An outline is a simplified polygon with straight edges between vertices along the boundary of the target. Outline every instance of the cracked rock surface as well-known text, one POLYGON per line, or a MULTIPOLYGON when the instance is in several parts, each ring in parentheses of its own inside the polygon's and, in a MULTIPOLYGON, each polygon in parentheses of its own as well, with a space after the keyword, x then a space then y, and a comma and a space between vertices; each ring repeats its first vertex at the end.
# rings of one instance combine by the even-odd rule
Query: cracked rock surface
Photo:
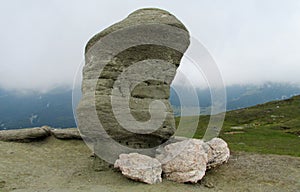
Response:
POLYGON ((122 172, 122 174, 131 179, 149 184, 151 184, 160 183, 162 180, 161 176, 162 172, 161 163, 156 159, 143 155, 136 153, 132 153, 128 154, 121 154, 118 160, 115 162, 114 166, 115 168, 119 168, 122 172))
POLYGON ((204 143, 202 140, 196 139, 188 139, 183 141, 171 144, 164 147, 164 152, 156 157, 162 164, 163 171, 166 178, 170 180, 182 183, 187 182, 196 183, 204 177, 208 160, 207 154, 205 148, 203 147, 204 143))
MULTIPOLYGON (((82 98, 77 108, 77 120, 80 131, 84 136, 94 142, 96 152, 104 149, 107 151, 115 151, 120 145, 134 149, 141 148, 151 148, 159 145, 168 139, 174 134, 176 129, 173 112, 169 101, 170 93, 170 86, 175 76, 177 68, 184 53, 189 45, 189 33, 183 24, 174 16, 168 12, 163 10, 152 8, 136 10, 123 20, 107 28, 90 39, 86 46, 85 55, 85 65, 83 69, 82 92, 82 98)), ((117 159, 119 154, 123 152, 129 153, 133 151, 122 151, 110 154, 112 161, 117 159)))

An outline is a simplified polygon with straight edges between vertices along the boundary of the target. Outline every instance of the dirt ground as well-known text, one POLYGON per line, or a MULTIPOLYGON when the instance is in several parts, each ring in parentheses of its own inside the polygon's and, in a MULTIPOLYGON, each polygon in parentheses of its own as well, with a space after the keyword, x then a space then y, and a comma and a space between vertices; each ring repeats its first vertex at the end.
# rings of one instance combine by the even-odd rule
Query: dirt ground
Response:
POLYGON ((91 152, 83 142, 79 140, 59 140, 52 137, 40 142, 24 143, 0 142, 0 191, 28 192, 42 191, 53 192, 81 192, 85 191, 98 192, 117 192, 121 191, 136 192, 172 192, 176 191, 181 192, 212 192, 216 191, 233 192, 237 191, 246 192, 265 192, 300 191, 300 158, 287 156, 267 155, 262 155, 238 152, 239 153, 233 153, 228 163, 216 169, 209 171, 201 182, 197 184, 179 184, 164 180, 161 184, 153 185, 148 185, 132 181, 122 176, 120 172, 112 170, 99 172, 94 171, 93 166, 93 159, 91 156, 91 152))

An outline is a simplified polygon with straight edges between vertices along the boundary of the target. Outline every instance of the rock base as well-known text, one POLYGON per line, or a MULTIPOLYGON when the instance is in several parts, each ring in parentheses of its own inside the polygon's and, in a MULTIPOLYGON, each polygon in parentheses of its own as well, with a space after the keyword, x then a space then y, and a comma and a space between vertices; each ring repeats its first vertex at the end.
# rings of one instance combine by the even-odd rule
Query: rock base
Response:
POLYGON ((195 139, 182 138, 178 141, 167 145, 159 149, 155 159, 147 156, 135 153, 125 154, 121 154, 115 164, 115 168, 119 168, 122 172, 122 174, 131 179, 151 184, 161 182, 161 175, 160 170, 162 170, 164 177, 169 180, 181 183, 196 183, 204 177, 206 170, 219 166, 222 164, 227 162, 230 156, 230 152, 226 142, 218 137, 206 142, 201 141, 203 140, 195 139))

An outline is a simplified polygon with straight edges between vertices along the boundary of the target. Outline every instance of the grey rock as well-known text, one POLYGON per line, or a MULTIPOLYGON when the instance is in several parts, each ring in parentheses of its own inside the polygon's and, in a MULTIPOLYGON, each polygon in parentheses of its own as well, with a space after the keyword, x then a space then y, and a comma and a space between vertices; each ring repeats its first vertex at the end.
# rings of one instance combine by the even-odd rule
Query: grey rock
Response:
POLYGON ((126 19, 113 25, 108 28, 97 34, 91 39, 89 41, 86 46, 86 52, 95 44, 99 41, 98 40, 109 34, 127 27, 130 26, 138 25, 151 24, 164 24, 176 27, 184 30, 187 31, 186 27, 176 18, 173 15, 166 11, 161 9, 153 8, 144 8, 135 11, 129 15, 126 19))
POLYGON ((203 187, 210 188, 214 188, 215 186, 212 182, 206 181, 205 180, 202 184, 205 186, 203 187))
POLYGON ((82 138, 78 129, 76 128, 69 128, 65 129, 50 129, 51 133, 55 138, 60 139, 66 140, 71 139, 76 139, 81 140, 82 138))
MULTIPOLYGON (((112 152, 106 160, 114 163, 120 153, 128 153, 136 151, 131 149, 146 149, 158 146, 170 138, 175 132, 176 128, 172 109, 169 100, 169 96, 170 85, 175 75, 181 59, 189 44, 189 33, 183 24, 175 17, 164 10, 148 8, 138 10, 132 13, 126 18, 97 34, 87 43, 85 51, 85 65, 83 69, 82 94, 82 98, 77 109, 77 121, 81 134, 85 135, 90 141, 94 142, 95 153, 102 153, 104 149, 106 153, 112 152)), ((149 151, 144 154, 152 153, 149 151)))
POLYGON ((32 128, 13 130, 8 130, 0 131, 0 141, 9 141, 24 142, 28 142, 36 140, 40 140, 50 136, 50 131, 49 127, 45 126, 43 127, 32 128))
POLYGON ((162 150, 160 154, 155 157, 162 163, 163 172, 166 178, 169 180, 175 181, 181 183, 187 182, 196 183, 204 177, 208 160, 206 151, 203 146, 204 142, 201 140, 195 139, 189 139, 170 144, 165 146, 163 153, 162 150))
POLYGON ((156 159, 143 155, 136 153, 132 153, 128 154, 121 154, 119 158, 115 163, 113 167, 118 168, 122 171, 122 174, 131 179, 149 184, 154 184, 162 182, 162 180, 161 176, 162 172, 161 163, 156 159))

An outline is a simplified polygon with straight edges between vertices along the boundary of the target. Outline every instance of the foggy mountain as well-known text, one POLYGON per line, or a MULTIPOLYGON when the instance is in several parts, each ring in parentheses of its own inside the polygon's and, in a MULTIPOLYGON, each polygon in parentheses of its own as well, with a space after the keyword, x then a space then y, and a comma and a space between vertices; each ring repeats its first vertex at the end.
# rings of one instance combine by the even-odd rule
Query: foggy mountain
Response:
MULTIPOLYGON (((73 114, 72 103, 72 90, 64 88, 59 88, 46 93, 39 93, 35 92, 31 93, 22 93, 0 89, 0 130, 11 129, 16 129, 30 127, 36 127, 46 125, 53 127, 61 128, 76 127, 76 125, 73 114)), ((266 83, 262 85, 234 85, 226 87, 227 93, 227 110, 232 110, 252 106, 274 100, 279 100, 288 98, 300 94, 300 86, 284 83, 266 83)), ((198 98, 201 108, 209 108, 211 102, 209 89, 197 89, 198 98)), ((176 116, 180 116, 180 101, 172 87, 170 93, 171 95, 170 100, 176 116)), ((184 92, 183 97, 190 98, 190 88, 184 87, 176 87, 176 90, 184 92)), ((185 102, 184 107, 190 108, 197 107, 185 102)), ((208 112, 204 110, 203 114, 208 112)))

